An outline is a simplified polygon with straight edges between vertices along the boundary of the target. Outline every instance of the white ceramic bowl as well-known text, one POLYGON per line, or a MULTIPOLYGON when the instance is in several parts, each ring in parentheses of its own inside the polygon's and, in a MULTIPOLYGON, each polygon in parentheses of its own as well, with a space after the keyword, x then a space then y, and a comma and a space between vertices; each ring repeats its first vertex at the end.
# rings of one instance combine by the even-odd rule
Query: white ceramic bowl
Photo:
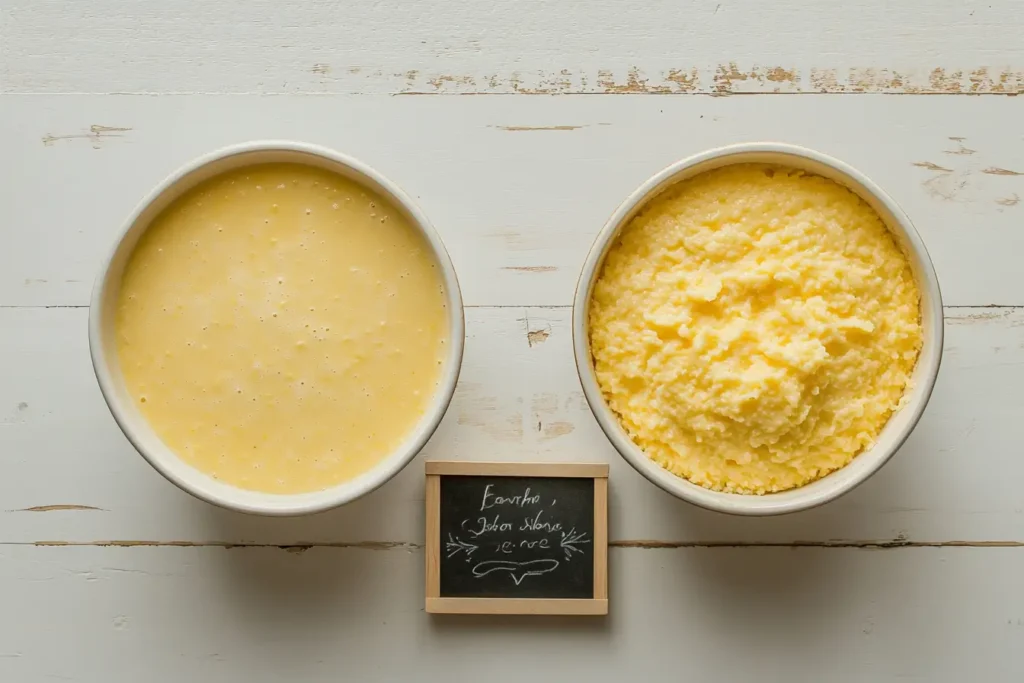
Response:
POLYGON ((711 510, 742 515, 774 515, 812 508, 844 495, 880 469, 903 444, 919 420, 930 397, 939 369, 943 343, 943 314, 939 283, 923 242, 907 216, 885 192, 864 175, 844 163, 813 150, 782 143, 750 143, 714 149, 680 161, 650 178, 618 207, 599 234, 585 262, 576 291, 573 309, 573 338, 575 359, 585 396, 599 424, 619 453, 640 473, 666 491, 682 499, 711 510), (913 374, 913 386, 907 404, 890 418, 872 448, 861 453, 846 466, 800 488, 760 496, 717 492, 700 486, 669 472, 648 458, 628 436, 605 401, 597 383, 589 345, 588 310, 592 289, 607 253, 620 230, 656 195, 681 181, 707 171, 738 163, 773 163, 797 168, 837 181, 862 197, 883 219, 908 254, 922 299, 923 347, 913 374))
POLYGON ((350 502, 378 488, 405 467, 414 458, 435 431, 450 403, 460 371, 464 345, 464 310, 457 277, 445 247, 425 215, 403 191, 372 168, 352 158, 318 146, 286 141, 259 141, 223 148, 194 160, 161 182, 131 213, 95 284, 90 306, 89 341, 94 370, 105 401, 122 431, 142 456, 169 481, 198 498, 223 507, 249 513, 280 516, 316 513, 350 502), (155 434, 128 394, 120 370, 113 337, 114 308, 125 264, 139 239, 155 217, 180 195, 207 179, 238 167, 267 162, 301 163, 329 170, 369 187, 391 200, 427 238, 443 276, 447 299, 450 343, 442 377, 431 404, 403 444, 375 467, 354 480, 320 491, 290 495, 270 494, 244 490, 216 480, 183 461, 155 434))

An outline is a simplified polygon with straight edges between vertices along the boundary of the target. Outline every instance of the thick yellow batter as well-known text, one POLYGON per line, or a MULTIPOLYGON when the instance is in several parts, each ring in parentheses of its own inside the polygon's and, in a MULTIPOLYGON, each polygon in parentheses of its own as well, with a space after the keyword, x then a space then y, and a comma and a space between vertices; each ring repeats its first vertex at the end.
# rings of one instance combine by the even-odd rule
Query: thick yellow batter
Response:
POLYGON ((593 292, 590 315, 591 343, 597 378, 604 395, 626 431, 650 458, 675 473, 714 490, 759 494, 797 487, 843 466, 872 443, 904 396, 922 344, 918 291, 908 262, 879 216, 855 194, 830 180, 789 169, 756 165, 739 165, 701 174, 655 199, 626 227, 608 255, 593 292))
POLYGON ((144 235, 125 269, 116 315, 119 359, 128 389, 158 435, 186 461, 223 482, 251 490, 278 493, 310 492, 339 484, 369 470, 406 438, 433 399, 446 353, 448 322, 442 276, 427 242, 395 207, 371 190, 330 172, 292 164, 270 164, 229 172, 200 185, 163 212, 144 235))

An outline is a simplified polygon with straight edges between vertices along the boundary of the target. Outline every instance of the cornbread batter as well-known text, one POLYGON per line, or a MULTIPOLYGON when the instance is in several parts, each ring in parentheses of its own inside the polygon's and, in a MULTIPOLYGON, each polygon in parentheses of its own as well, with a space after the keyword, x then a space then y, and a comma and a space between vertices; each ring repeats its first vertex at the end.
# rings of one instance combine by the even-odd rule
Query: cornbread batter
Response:
POLYGON ((372 468, 406 438, 430 403, 442 370, 448 325, 442 277, 428 243, 391 203, 369 189, 330 172, 292 164, 268 164, 229 172, 205 182, 166 209, 143 236, 126 267, 116 313, 118 353, 128 390, 157 434, 184 460, 227 484, 262 492, 295 493, 318 490, 344 482, 372 468))
POLYGON ((800 486, 846 465, 874 440, 902 399, 922 345, 919 294, 909 264, 879 216, 857 195, 830 180, 791 169, 747 164, 715 170, 685 181, 654 200, 626 226, 608 255, 593 291, 589 321, 593 359, 599 386, 624 428, 646 455, 673 473, 713 490, 751 494, 775 492, 800 486))

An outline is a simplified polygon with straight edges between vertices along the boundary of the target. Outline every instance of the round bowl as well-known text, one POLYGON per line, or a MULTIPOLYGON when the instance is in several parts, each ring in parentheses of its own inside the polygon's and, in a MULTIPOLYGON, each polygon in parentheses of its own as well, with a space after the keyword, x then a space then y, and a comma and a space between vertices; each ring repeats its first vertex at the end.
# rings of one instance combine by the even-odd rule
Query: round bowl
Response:
POLYGON ((842 496, 870 477, 890 459, 912 432, 928 403, 939 369, 943 343, 943 312, 939 282, 924 244, 905 212, 883 190, 863 174, 840 161, 813 150, 783 143, 753 143, 728 146, 703 152, 669 166, 646 181, 617 208, 598 235, 582 269, 573 304, 573 340, 575 360, 586 399, 603 431, 624 459, 651 482, 679 498, 708 509, 731 514, 761 516, 782 514, 812 508, 842 496), (590 296, 606 255, 621 229, 653 198, 680 181, 717 168, 738 163, 772 163, 796 168, 836 181, 858 194, 880 215, 909 258, 921 296, 923 346, 912 376, 913 385, 907 403, 891 416, 871 448, 860 453, 847 465, 802 487, 763 495, 734 494, 709 490, 672 473, 650 460, 626 433, 607 404, 598 385, 590 351, 588 323, 590 296))
POLYGON ((222 507, 248 513, 277 516, 310 514, 346 504, 376 489, 402 470, 419 452, 437 428, 450 403, 460 371, 464 345, 464 309, 457 277, 446 249, 425 215, 405 192, 374 169, 350 157, 315 145, 285 141, 258 141, 223 148, 196 159, 168 177, 146 196, 131 214, 103 266, 93 290, 89 316, 89 344, 94 369, 103 396, 117 424, 138 452, 165 478, 193 496, 222 507), (353 480, 319 491, 297 494, 271 494, 243 489, 215 480, 178 457, 157 435, 137 409, 124 384, 114 342, 114 312, 123 271, 138 240, 152 222, 174 200, 203 181, 236 168, 267 162, 299 163, 326 169, 371 188, 390 200, 426 238, 441 271, 447 297, 450 343, 441 379, 430 406, 401 446, 371 469, 353 480))

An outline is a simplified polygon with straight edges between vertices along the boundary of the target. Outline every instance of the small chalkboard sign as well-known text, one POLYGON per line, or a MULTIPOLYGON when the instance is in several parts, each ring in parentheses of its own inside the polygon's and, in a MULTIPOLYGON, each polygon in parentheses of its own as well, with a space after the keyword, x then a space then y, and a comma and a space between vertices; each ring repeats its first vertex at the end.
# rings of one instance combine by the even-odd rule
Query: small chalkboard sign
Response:
POLYGON ((426 612, 434 613, 495 614, 556 614, 607 615, 607 464, 426 462, 426 612))

